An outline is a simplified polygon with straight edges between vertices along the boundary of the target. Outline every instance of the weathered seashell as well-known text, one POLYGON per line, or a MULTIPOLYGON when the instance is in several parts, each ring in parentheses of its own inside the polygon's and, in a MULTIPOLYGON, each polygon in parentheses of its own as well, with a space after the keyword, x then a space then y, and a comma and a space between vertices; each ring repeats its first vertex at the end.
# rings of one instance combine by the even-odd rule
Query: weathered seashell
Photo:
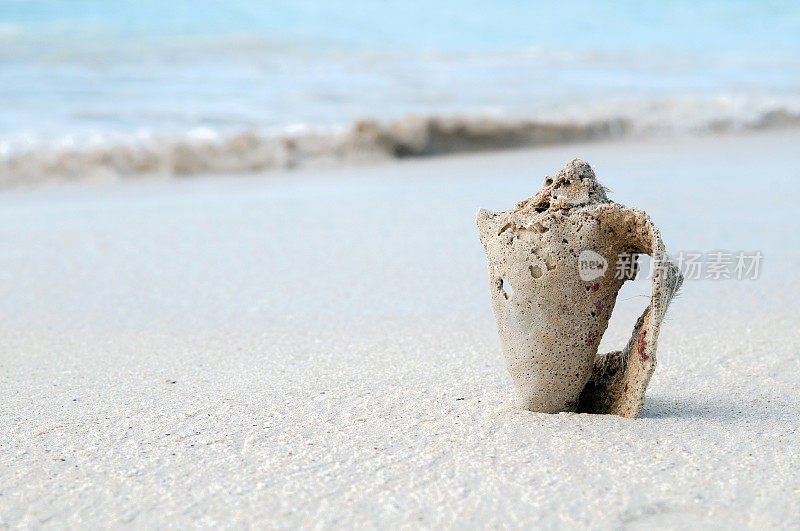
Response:
POLYGON ((645 391, 656 366, 656 344, 660 327, 669 303, 684 280, 679 270, 668 258, 658 230, 645 212, 610 202, 588 163, 575 158, 552 178, 548 176, 541 191, 504 212, 494 213, 481 209, 476 218, 488 261, 491 298, 506 364, 513 380, 521 407, 534 411, 554 413, 564 411, 618 414, 625 417, 636 417, 643 407, 645 391), (607 327, 621 286, 636 275, 638 253, 651 255, 654 263, 650 304, 638 320, 627 346, 622 350, 598 356, 599 343, 607 327))

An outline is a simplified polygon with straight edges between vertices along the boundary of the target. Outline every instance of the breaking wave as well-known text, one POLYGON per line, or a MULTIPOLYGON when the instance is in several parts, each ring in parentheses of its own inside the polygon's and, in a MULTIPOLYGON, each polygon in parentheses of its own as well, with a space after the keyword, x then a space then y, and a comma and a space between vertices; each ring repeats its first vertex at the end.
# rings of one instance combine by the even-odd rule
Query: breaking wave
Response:
POLYGON ((619 105, 616 113, 610 113, 607 105, 601 111, 585 108, 538 120, 518 119, 465 115, 451 116, 407 116, 385 124, 374 120, 361 120, 346 128, 295 128, 282 131, 245 131, 223 135, 209 131, 169 137, 88 143, 74 142, 70 147, 46 147, 12 149, 0 142, 0 186, 28 186, 48 182, 75 181, 109 181, 123 178, 188 176, 208 174, 252 173, 309 166, 330 166, 446 154, 517 148, 663 134, 714 133, 800 126, 800 109, 770 106, 743 114, 687 107, 676 116, 674 103, 669 110, 669 119, 664 119, 664 109, 653 103, 638 107, 627 104, 619 105))

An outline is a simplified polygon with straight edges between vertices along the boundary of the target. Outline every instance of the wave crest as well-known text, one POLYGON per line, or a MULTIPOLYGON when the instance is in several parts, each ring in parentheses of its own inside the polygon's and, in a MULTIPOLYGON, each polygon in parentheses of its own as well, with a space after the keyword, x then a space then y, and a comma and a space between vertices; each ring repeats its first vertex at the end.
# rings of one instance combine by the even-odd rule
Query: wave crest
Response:
MULTIPOLYGON (((472 116, 408 116, 384 125, 374 120, 362 120, 343 130, 311 130, 277 133, 250 131, 219 137, 196 138, 191 135, 147 141, 114 143, 92 147, 44 148, 0 155, 0 186, 24 186, 56 181, 103 181, 142 176, 157 176, 161 177, 245 173, 290 169, 302 166, 327 166, 433 155, 515 148, 646 135, 667 130, 646 121, 638 121, 631 115, 585 121, 572 120, 562 121, 509 120, 472 116)), ((692 127, 695 131, 721 132, 740 129, 758 129, 800 126, 800 113, 785 109, 770 109, 745 122, 731 118, 716 117, 705 122, 702 128, 692 127)))

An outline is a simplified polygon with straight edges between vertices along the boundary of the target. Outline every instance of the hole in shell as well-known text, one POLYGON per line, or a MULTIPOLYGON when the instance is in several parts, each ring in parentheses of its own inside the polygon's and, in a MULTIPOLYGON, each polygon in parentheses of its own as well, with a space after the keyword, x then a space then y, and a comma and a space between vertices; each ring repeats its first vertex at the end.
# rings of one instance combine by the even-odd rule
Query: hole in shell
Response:
MULTIPOLYGON (((613 311, 610 317, 609 324, 600 344, 599 352, 607 352, 623 348, 629 340, 634 326, 638 318, 649 305, 652 289, 651 280, 647 274, 643 274, 638 279, 625 281, 617 296, 613 311)), ((646 255, 638 255, 646 272, 650 265, 650 257, 646 255)), ((599 297, 601 290, 586 294, 593 300, 599 297)))
POLYGON ((498 282, 499 289, 506 299, 510 299, 514 294, 514 290, 510 283, 505 279, 501 277, 498 282))

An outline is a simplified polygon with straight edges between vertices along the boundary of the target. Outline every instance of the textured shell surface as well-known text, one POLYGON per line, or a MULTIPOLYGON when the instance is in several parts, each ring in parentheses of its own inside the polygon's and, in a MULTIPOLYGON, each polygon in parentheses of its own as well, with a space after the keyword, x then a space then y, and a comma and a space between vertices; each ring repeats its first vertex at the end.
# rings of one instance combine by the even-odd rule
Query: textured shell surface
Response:
POLYGON ((480 237, 485 249, 488 263, 491 299, 507 367, 514 382, 520 406, 528 410, 553 413, 578 410, 582 393, 594 375, 600 340, 608 325, 618 292, 625 281, 635 276, 635 253, 654 253, 653 237, 660 239, 645 213, 609 202, 591 167, 585 162, 575 158, 553 177, 546 176, 542 189, 534 196, 518 203, 510 210, 498 213, 480 210, 477 219, 480 237), (620 256, 631 256, 633 262, 625 278, 615 273, 614 266, 620 256))

